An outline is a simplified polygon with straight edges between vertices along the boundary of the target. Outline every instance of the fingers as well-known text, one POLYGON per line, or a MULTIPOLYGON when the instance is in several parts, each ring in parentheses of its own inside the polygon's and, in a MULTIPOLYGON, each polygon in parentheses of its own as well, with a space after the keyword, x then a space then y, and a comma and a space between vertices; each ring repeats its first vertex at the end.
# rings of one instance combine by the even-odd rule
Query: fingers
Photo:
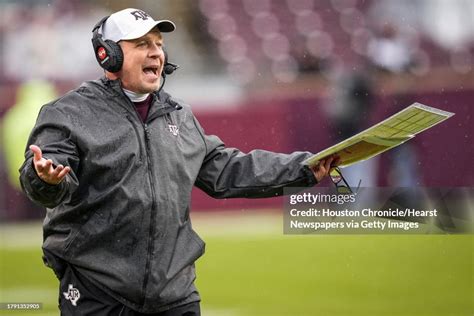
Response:
POLYGON ((43 177, 48 177, 54 170, 53 163, 51 159, 47 159, 42 158, 42 159, 38 161, 34 161, 34 164, 37 172, 40 177, 45 176, 43 177))
POLYGON ((324 168, 326 175, 328 174, 331 167, 332 162, 334 161, 334 157, 332 156, 330 157, 329 158, 325 160, 324 164, 324 168))
POLYGON ((42 153, 41 148, 35 145, 30 145, 29 148, 33 153, 34 155, 34 161, 40 161, 42 157, 42 153))
POLYGON ((70 172, 71 168, 67 166, 68 167, 64 167, 64 169, 58 174, 58 178, 59 178, 61 182, 63 178, 70 172))
POLYGON ((340 156, 333 156, 335 157, 331 165, 331 168, 333 168, 337 167, 340 163, 341 161, 340 156))
POLYGON ((318 165, 312 169, 315 176, 319 183, 324 177, 328 176, 332 168, 336 167, 339 164, 340 160, 339 156, 333 155, 319 161, 318 165))
POLYGON ((50 175, 52 178, 57 178, 59 176, 60 172, 62 172, 64 168, 64 166, 62 165, 58 165, 55 169, 54 166, 51 170, 50 175))
POLYGON ((51 159, 45 160, 47 159, 42 158, 39 160, 35 160, 33 161, 37 172, 40 173, 44 173, 49 171, 52 167, 53 163, 51 159))
POLYGON ((332 165, 335 160, 335 158, 334 156, 330 156, 320 161, 318 168, 323 174, 327 174, 331 168, 332 165))
POLYGON ((44 157, 42 162, 38 163, 38 167, 36 168, 38 176, 44 181, 50 184, 59 184, 65 177, 69 173, 71 169, 70 167, 64 167, 63 165, 59 165, 55 168, 52 163, 51 159, 45 160, 44 157))
POLYGON ((35 145, 32 145, 28 148, 34 153, 33 161, 35 169, 39 177, 44 181, 50 184, 59 184, 69 172, 70 172, 71 168, 67 166, 59 165, 55 168, 51 159, 47 159, 43 158, 41 148, 35 145))
POLYGON ((69 172, 70 171, 70 167, 64 167, 63 165, 59 165, 50 173, 51 178, 61 181, 69 172))

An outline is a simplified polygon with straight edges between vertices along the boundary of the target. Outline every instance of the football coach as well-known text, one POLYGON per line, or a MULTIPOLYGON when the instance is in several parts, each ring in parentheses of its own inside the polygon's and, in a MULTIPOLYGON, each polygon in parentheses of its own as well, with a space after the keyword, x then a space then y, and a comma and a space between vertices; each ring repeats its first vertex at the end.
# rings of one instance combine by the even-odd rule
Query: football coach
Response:
POLYGON ((328 158, 312 169, 301 163, 312 154, 307 152, 281 154, 257 149, 246 154, 234 148, 227 148, 218 137, 206 134, 188 106, 174 99, 162 89, 164 73, 170 73, 177 67, 168 61, 163 48, 163 33, 175 31, 175 24, 168 20, 155 20, 145 12, 137 9, 124 9, 102 19, 92 30, 92 40, 95 56, 105 75, 97 80, 85 82, 76 89, 43 106, 28 140, 24 163, 20 169, 20 178, 23 190, 30 199, 46 208, 43 230, 43 260, 53 270, 60 281, 59 306, 62 315, 200 315, 200 297, 195 285, 195 262, 204 252, 204 243, 192 229, 189 213, 191 190, 194 185, 214 198, 262 198, 282 195, 284 187, 310 187, 327 175, 335 157, 328 158))

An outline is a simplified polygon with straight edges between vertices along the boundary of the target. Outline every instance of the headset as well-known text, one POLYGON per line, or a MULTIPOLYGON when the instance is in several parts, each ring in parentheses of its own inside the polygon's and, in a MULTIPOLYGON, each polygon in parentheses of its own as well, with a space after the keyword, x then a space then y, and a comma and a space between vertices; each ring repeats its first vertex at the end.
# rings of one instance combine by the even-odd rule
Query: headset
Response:
MULTIPOLYGON (((107 71, 114 73, 118 72, 121 70, 123 63, 123 52, 119 44, 111 40, 104 40, 99 32, 99 29, 105 22, 110 16, 106 16, 99 21, 92 29, 93 34, 92 39, 92 43, 96 59, 101 67, 107 71)), ((171 75, 173 72, 179 68, 179 65, 172 63, 168 61, 168 55, 165 49, 164 54, 165 57, 163 70, 161 74, 164 79, 165 79, 167 75, 171 75)))

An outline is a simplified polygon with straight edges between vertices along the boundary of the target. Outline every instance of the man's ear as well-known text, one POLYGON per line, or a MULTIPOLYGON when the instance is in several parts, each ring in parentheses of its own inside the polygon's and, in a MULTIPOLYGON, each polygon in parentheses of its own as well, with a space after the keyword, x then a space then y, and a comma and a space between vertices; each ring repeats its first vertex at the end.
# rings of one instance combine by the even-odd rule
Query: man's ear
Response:
POLYGON ((122 71, 120 69, 120 71, 116 73, 112 73, 105 70, 104 69, 105 76, 110 80, 116 80, 120 78, 121 76, 122 71))

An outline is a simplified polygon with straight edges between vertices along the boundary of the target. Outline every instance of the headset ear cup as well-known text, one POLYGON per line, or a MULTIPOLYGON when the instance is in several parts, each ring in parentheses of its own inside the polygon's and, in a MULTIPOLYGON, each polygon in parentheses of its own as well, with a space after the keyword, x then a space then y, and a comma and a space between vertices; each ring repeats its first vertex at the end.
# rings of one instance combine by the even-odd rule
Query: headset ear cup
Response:
POLYGON ((110 62, 107 62, 107 66, 106 70, 110 72, 115 73, 120 71, 123 65, 123 59, 124 61, 123 52, 119 44, 111 40, 105 40, 106 44, 107 43, 110 60, 110 62))
POLYGON ((107 71, 114 73, 119 72, 122 68, 124 59, 123 52, 119 44, 111 40, 104 40, 99 32, 99 30, 110 16, 106 16, 99 21, 92 29, 93 36, 92 37, 92 43, 96 59, 100 66, 107 71))
POLYGON ((110 40, 103 40, 99 37, 93 37, 92 41, 95 53, 95 56, 100 66, 104 69, 110 72, 114 73, 120 71, 122 67, 123 63, 123 53, 120 45, 110 40))

